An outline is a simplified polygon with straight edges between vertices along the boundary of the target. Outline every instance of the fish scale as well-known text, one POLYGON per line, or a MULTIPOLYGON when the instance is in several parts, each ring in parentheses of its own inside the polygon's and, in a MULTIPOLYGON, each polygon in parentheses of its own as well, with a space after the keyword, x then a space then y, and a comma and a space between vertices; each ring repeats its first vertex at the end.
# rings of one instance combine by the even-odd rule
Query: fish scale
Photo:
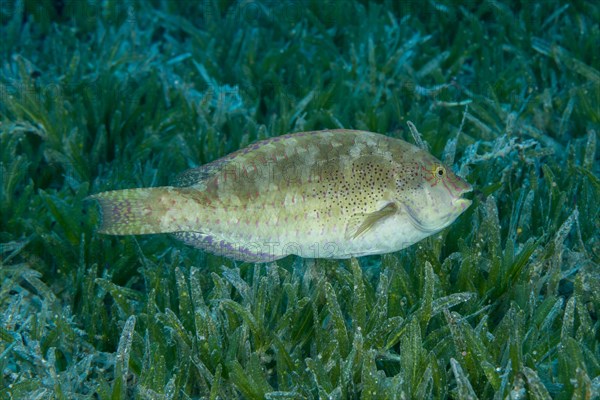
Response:
POLYGON ((268 262, 293 254, 314 258, 344 258, 397 251, 448 226, 471 204, 460 196, 471 190, 471 186, 427 152, 401 140, 370 132, 350 130, 328 130, 290 134, 262 141, 203 166, 184 172, 172 186, 105 192, 93 196, 101 205, 104 220, 99 232, 113 235, 128 234, 171 233, 185 243, 210 252, 245 261, 268 262))

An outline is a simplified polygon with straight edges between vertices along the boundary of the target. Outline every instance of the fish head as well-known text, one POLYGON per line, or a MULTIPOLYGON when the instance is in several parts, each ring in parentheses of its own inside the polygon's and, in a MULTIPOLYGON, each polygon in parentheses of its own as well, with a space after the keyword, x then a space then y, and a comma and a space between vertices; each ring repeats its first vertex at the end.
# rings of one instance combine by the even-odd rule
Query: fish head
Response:
POLYGON ((410 168, 404 168, 404 174, 397 188, 399 195, 399 203, 408 214, 415 227, 424 232, 433 233, 441 230, 448 226, 472 204, 471 200, 463 198, 464 194, 472 191, 471 185, 434 157, 424 151, 417 155, 418 161, 410 162, 410 168), (410 174, 412 179, 406 179, 406 171, 410 174))

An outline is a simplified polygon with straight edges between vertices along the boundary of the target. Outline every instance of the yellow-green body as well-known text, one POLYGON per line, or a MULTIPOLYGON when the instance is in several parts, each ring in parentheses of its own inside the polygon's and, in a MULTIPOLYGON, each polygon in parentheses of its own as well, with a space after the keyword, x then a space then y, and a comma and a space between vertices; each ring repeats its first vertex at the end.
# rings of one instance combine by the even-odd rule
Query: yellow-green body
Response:
POLYGON ((469 206, 470 201, 459 197, 472 189, 470 185, 455 175, 430 154, 404 141, 369 132, 348 130, 329 130, 291 134, 262 141, 202 167, 185 172, 178 180, 178 186, 104 192, 94 196, 102 206, 104 218, 100 232, 108 234, 132 234, 171 233, 188 244, 219 254, 245 261, 268 262, 293 254, 311 258, 345 258, 398 251, 448 226, 469 206))

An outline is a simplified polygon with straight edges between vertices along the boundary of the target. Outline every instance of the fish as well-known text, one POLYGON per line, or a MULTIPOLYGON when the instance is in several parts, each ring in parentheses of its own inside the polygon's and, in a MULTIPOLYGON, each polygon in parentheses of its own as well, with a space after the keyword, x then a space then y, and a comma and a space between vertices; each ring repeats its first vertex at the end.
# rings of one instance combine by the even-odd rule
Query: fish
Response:
POLYGON ((97 232, 108 235, 140 235, 168 233, 184 243, 211 253, 246 262, 270 262, 292 255, 308 258, 343 259, 396 252, 444 229, 456 220, 472 203, 464 194, 472 191, 472 186, 425 150, 402 140, 371 132, 356 130, 336 129, 293 133, 263 140, 202 166, 183 172, 168 186, 108 191, 89 196, 100 204, 102 222, 97 232))

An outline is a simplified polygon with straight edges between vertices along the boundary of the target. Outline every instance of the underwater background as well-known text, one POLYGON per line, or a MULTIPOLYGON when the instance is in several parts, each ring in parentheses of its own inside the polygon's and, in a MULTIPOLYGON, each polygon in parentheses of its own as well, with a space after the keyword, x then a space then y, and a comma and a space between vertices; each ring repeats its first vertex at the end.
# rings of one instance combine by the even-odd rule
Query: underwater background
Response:
POLYGON ((600 397, 600 157, 597 146, 600 129, 600 4, 592 1, 501 2, 310 0, 180 1, 4 0, 0 4, 0 399, 306 399, 393 399, 432 398, 591 399, 600 397), (473 205, 447 229, 397 253, 351 260, 307 260, 292 256, 271 264, 240 263, 184 246, 166 235, 109 237, 97 234, 98 210, 83 199, 104 190, 166 185, 176 173, 210 162, 258 140, 297 131, 340 128, 369 130, 414 142, 406 122, 414 122, 432 151, 474 186, 473 205))

